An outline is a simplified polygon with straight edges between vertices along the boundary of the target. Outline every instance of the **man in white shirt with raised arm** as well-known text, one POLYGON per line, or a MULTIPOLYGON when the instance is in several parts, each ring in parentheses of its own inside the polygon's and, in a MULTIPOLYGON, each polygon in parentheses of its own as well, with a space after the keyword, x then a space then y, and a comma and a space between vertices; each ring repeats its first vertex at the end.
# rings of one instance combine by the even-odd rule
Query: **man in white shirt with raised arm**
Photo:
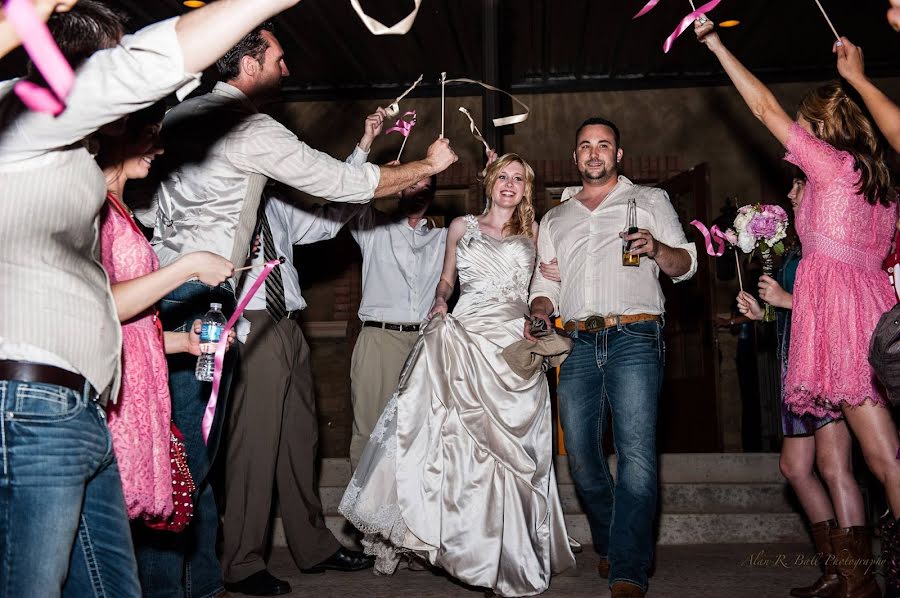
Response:
MULTIPOLYGON (((538 259, 545 264, 557 259, 562 283, 548 280, 536 272, 530 289, 531 316, 543 319, 549 330, 551 314, 558 313, 575 347, 561 367, 558 389, 559 409, 572 476, 590 525, 594 546, 601 557, 597 570, 609 579, 613 597, 638 598, 646 592, 654 545, 653 526, 657 505, 657 464, 656 441, 657 403, 663 378, 664 356, 664 299, 658 278, 660 271, 677 283, 690 278, 696 270, 696 247, 687 241, 675 211, 664 190, 636 185, 617 173, 623 152, 617 126, 604 118, 591 118, 578 128, 573 156, 584 186, 565 189, 562 204, 550 210, 541 222, 538 240, 538 259), (618 458, 616 483, 611 479, 601 442, 611 412, 613 420, 614 445, 618 458), (636 231, 625 230, 630 199, 636 204, 636 231), (633 256, 639 256, 638 267, 624 265, 623 244, 633 256)), ((528 322, 524 334, 531 339, 528 322)))
MULTIPOLYGON (((297 567, 305 574, 329 570, 353 571, 372 566, 372 558, 343 548, 326 526, 317 485, 318 422, 309 347, 300 326, 300 315, 308 305, 302 296, 298 270, 294 263, 293 247, 334 238, 362 206, 330 203, 307 210, 267 191, 259 229, 260 245, 250 264, 254 266, 241 283, 240 302, 244 300, 266 261, 283 257, 285 262, 271 274, 250 300, 237 328, 242 350, 227 423, 223 560, 227 590, 252 595, 275 595, 291 592, 290 584, 271 575, 265 561, 271 510, 276 487, 285 537, 297 567)), ((346 162, 364 164, 373 139, 381 132, 383 119, 381 112, 366 117, 363 136, 346 162)))

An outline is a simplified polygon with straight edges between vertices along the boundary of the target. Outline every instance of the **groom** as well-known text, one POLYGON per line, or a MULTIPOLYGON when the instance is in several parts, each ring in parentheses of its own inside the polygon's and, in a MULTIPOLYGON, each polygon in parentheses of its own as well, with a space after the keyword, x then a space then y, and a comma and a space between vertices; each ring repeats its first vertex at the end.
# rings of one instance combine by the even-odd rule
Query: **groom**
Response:
MULTIPOLYGON (((573 156, 584 186, 565 189, 561 204, 548 212, 540 224, 537 255, 544 265, 557 258, 562 282, 556 283, 536 273, 531 286, 531 315, 543 319, 550 326, 550 315, 558 312, 575 343, 572 352, 561 367, 558 387, 559 407, 571 472, 590 525, 595 549, 601 556, 600 575, 609 578, 613 597, 642 597, 646 591, 654 547, 653 526, 657 504, 657 465, 656 442, 657 401, 663 377, 664 353, 664 298, 658 279, 660 270, 676 282, 688 279, 696 272, 696 247, 687 241, 677 215, 663 190, 635 185, 617 172, 623 153, 617 126, 604 118, 589 118, 578 128, 573 156), (602 438, 611 412, 613 420, 614 444, 618 458, 617 483, 613 483, 602 450, 602 438), (638 231, 630 234, 623 233, 629 199, 636 199, 638 231), (630 254, 640 257, 639 267, 623 266, 623 243, 628 243, 630 254)), ((525 336, 531 338, 530 326, 526 324, 525 336)))

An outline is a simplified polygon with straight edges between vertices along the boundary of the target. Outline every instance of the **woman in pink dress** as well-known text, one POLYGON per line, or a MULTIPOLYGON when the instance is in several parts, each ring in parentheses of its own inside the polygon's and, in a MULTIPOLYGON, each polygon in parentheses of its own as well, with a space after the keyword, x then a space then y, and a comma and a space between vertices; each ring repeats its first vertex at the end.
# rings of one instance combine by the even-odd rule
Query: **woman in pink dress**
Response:
MULTIPOLYGON (((797 165, 808 176, 805 197, 794 222, 805 252, 798 269, 794 291, 792 333, 783 400, 794 413, 837 417, 842 415, 859 441, 868 466, 884 487, 894 519, 900 514, 900 462, 896 458, 900 442, 884 393, 879 389, 867 360, 870 337, 881 315, 895 305, 895 293, 880 265, 890 250, 897 217, 897 199, 874 126, 837 81, 810 91, 800 104, 796 123, 790 118, 771 92, 725 48, 709 20, 703 17, 694 22, 697 36, 714 54, 754 114, 788 150, 785 159, 797 165)), ((839 559, 838 566, 841 584, 837 596, 857 598, 881 596, 871 568, 839 559)), ((867 528, 858 524, 830 531, 833 552, 871 559, 871 544, 867 528)))
POLYGON ((122 328, 122 382, 119 400, 108 408, 108 422, 121 475, 128 514, 131 519, 166 520, 173 512, 173 494, 170 451, 171 407, 165 353, 186 352, 199 355, 199 319, 191 332, 162 332, 154 305, 158 300, 188 279, 197 278, 208 285, 217 285, 232 275, 233 267, 229 261, 213 253, 199 252, 187 255, 161 270, 156 255, 137 225, 130 211, 121 199, 127 180, 147 177, 153 158, 163 152, 157 143, 159 126, 163 113, 161 106, 154 106, 129 117, 123 125, 125 132, 117 136, 103 135, 99 136, 101 149, 97 159, 106 177, 108 193, 108 205, 102 216, 100 252, 102 265, 108 273, 122 328))

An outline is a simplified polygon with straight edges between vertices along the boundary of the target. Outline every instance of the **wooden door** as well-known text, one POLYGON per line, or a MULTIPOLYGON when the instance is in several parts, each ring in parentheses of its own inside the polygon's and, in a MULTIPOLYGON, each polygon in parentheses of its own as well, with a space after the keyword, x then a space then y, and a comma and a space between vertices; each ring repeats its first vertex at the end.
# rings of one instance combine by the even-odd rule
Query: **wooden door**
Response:
POLYGON ((717 413, 717 369, 715 359, 713 322, 714 318, 714 260, 706 254, 701 236, 689 222, 695 219, 709 223, 709 169, 707 164, 701 164, 656 185, 668 193, 689 240, 697 241, 698 255, 698 268, 694 278, 674 285, 666 275, 660 278, 666 299, 666 315, 665 336, 667 352, 664 383, 659 405, 658 444, 660 452, 717 452, 722 449, 717 413))

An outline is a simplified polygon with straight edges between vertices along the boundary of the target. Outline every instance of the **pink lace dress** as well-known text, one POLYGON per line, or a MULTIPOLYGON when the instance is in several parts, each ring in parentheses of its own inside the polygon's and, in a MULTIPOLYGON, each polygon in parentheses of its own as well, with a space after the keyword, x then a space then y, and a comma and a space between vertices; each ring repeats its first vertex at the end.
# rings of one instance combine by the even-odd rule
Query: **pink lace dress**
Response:
MULTIPOLYGON (((123 369, 121 390, 117 403, 108 406, 108 422, 120 471, 128 514, 131 519, 143 518, 152 519, 169 517, 173 510, 172 478, 170 460, 170 439, 171 401, 168 386, 168 373, 162 335, 155 309, 152 308, 122 324, 122 355, 123 369)), ((130 280, 150 273, 159 268, 157 256, 130 216, 114 197, 110 196, 103 217, 101 232, 101 261, 112 283, 130 280)))
POLYGON ((792 329, 784 396, 785 402, 794 413, 838 417, 843 405, 857 406, 867 401, 880 405, 887 403, 867 359, 871 335, 881 315, 896 304, 894 290, 880 266, 890 250, 897 219, 897 206, 871 205, 856 189, 859 178, 851 154, 836 149, 795 124, 790 129, 785 159, 799 167, 808 177, 804 199, 796 215, 796 228, 802 243, 804 255, 797 270, 794 292, 792 329))

